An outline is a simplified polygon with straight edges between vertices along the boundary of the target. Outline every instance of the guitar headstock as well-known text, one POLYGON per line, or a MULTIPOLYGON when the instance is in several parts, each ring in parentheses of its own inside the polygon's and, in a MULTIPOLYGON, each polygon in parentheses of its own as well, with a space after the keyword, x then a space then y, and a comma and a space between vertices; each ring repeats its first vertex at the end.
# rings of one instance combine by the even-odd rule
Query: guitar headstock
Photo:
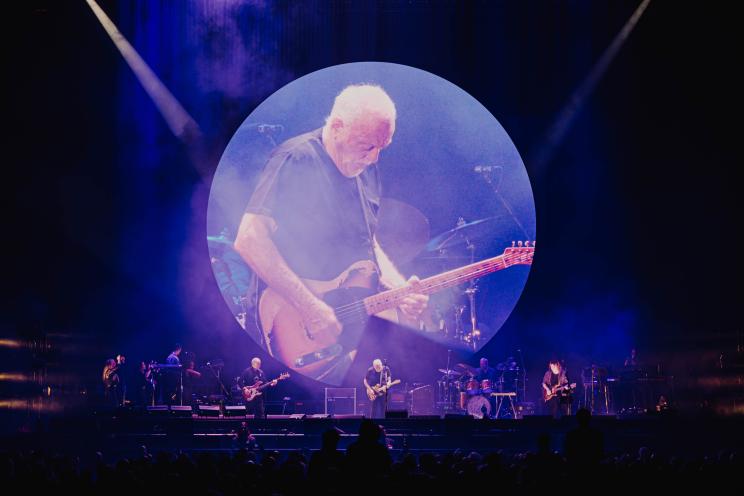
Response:
POLYGON ((531 265, 532 263, 535 247, 535 241, 524 241, 526 242, 518 241, 512 241, 512 246, 505 249, 503 256, 505 261, 508 266, 515 265, 531 265))
POLYGON ((281 373, 277 380, 282 380, 290 377, 290 376, 289 372, 283 372, 285 373, 281 373))

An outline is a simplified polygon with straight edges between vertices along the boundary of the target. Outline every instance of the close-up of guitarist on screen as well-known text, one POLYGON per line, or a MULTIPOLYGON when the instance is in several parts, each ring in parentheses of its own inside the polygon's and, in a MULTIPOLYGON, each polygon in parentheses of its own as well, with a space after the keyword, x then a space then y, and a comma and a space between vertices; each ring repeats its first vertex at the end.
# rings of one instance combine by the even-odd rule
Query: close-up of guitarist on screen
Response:
POLYGON ((393 318, 407 319, 415 325, 429 299, 417 290, 418 278, 412 277, 407 281, 395 268, 376 240, 375 231, 380 195, 379 175, 375 165, 382 150, 390 144, 395 131, 396 111, 394 103, 381 87, 370 85, 353 85, 345 88, 336 98, 324 127, 289 139, 273 150, 245 210, 234 245, 238 252, 267 286, 259 302, 260 323, 270 353, 291 368, 316 379, 339 384, 354 358, 364 321, 358 318, 381 313, 370 312, 366 302, 353 302, 387 288, 408 287, 406 294, 399 294, 390 310, 396 314, 393 318), (333 290, 346 289, 343 302, 333 302, 333 290))

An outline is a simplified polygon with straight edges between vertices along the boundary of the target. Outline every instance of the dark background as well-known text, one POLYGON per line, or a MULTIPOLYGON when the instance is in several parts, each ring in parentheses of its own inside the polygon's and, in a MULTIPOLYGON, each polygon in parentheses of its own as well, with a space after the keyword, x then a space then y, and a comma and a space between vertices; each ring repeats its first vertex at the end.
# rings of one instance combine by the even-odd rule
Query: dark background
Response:
MULTIPOLYGON (((482 353, 496 362, 520 349, 535 381, 550 354, 564 358, 573 370, 593 362, 620 363, 634 344, 649 361, 681 376, 714 367, 721 352, 731 357, 740 338, 740 216, 734 212, 738 189, 740 80, 733 74, 741 55, 741 31, 727 3, 652 2, 593 92, 583 102, 564 138, 544 165, 530 159, 545 150, 546 134, 571 96, 636 8, 639 2, 466 2, 444 1, 322 2, 227 2, 206 10, 200 2, 99 2, 124 35, 201 127, 208 147, 196 160, 170 130, 84 1, 30 1, 10 8, 3 21, 4 123, 3 266, 2 336, 27 343, 22 350, 2 348, 2 373, 45 366, 59 394, 94 390, 104 359, 122 351, 134 359, 163 359, 175 340, 198 352, 199 360, 224 357, 232 373, 246 366, 257 348, 235 322, 222 301, 210 270, 204 236, 209 180, 223 148, 243 119, 267 96, 294 78, 333 64, 372 60, 406 64, 437 74, 469 92, 495 115, 523 155, 535 194, 539 251, 522 297, 510 319, 482 353), (52 379, 52 374, 70 372, 74 380, 52 379)), ((299 381, 284 387, 298 397, 316 395, 320 386, 299 381)), ((30 389, 4 382, 5 397, 30 394, 30 389)), ((441 348, 425 359, 444 367, 441 348)), ((273 376, 281 369, 268 359, 264 367, 273 376)))

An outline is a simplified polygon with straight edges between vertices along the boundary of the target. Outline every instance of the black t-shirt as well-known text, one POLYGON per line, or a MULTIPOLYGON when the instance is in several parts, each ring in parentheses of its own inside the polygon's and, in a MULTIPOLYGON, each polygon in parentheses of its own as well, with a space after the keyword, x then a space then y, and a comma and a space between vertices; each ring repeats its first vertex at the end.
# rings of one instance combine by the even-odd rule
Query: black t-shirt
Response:
POLYGON ((549 370, 544 374, 543 383, 549 387, 553 387, 559 385, 564 385, 568 383, 568 380, 566 376, 565 370, 561 370, 560 374, 553 374, 551 370, 549 370))
POLYGON ((480 368, 477 369, 477 373, 475 377, 476 381, 481 381, 487 379, 493 382, 495 380, 496 372, 494 368, 488 367, 485 371, 480 368))
POLYGON ((241 380, 242 386, 249 386, 254 385, 258 381, 262 382, 266 382, 266 377, 261 369, 255 369, 251 367, 246 368, 241 375, 241 380))
POLYGON ((273 151, 260 177, 245 212, 271 217, 278 227, 272 235, 273 241, 291 269, 300 277, 324 280, 332 279, 353 263, 362 260, 375 260, 370 234, 374 234, 379 207, 380 185, 376 166, 367 167, 359 177, 363 200, 361 200, 356 178, 348 178, 342 175, 323 147, 320 128, 284 142, 273 151), (362 203, 367 213, 368 228, 362 203))
POLYGON ((384 369, 379 372, 375 371, 374 367, 370 367, 367 372, 366 377, 367 385, 372 386, 382 384, 381 379, 384 369))

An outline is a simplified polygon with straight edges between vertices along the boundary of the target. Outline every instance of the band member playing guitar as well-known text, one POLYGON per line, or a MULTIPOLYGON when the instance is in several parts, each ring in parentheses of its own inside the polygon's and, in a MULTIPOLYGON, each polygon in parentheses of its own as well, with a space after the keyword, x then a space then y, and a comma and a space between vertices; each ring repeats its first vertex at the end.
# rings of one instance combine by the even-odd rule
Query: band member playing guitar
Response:
POLYGON ((116 360, 112 359, 107 359, 102 373, 102 379, 104 390, 104 396, 107 406, 115 407, 120 405, 120 378, 117 372, 118 369, 116 360))
POLYGON ((264 373, 261 369, 261 359, 255 356, 251 361, 251 366, 243 371, 240 377, 240 385, 245 399, 246 397, 246 388, 250 390, 255 389, 257 391, 247 393, 251 400, 247 400, 246 407, 248 413, 253 413, 256 418, 265 418, 265 408, 263 395, 254 393, 259 392, 258 387, 263 387, 275 386, 280 379, 278 378, 268 382, 264 373))
POLYGON ((387 392, 393 385, 398 384, 401 380, 392 381, 391 377, 390 368, 384 365, 380 359, 375 359, 368 370, 363 382, 364 382, 368 397, 371 401, 370 418, 384 418, 386 409, 387 399, 387 392))
POLYGON ((242 388, 243 399, 246 404, 254 400, 258 397, 262 395, 262 393, 265 388, 274 386, 280 381, 285 379, 289 377, 289 373, 284 372, 278 377, 268 382, 264 383, 258 382, 251 386, 246 386, 242 388))
POLYGON ((576 384, 569 384, 565 369, 559 360, 555 359, 551 359, 549 363, 549 368, 544 375, 542 383, 544 404, 546 409, 554 418, 558 418, 563 415, 569 415, 570 411, 572 398, 571 393, 576 384))

